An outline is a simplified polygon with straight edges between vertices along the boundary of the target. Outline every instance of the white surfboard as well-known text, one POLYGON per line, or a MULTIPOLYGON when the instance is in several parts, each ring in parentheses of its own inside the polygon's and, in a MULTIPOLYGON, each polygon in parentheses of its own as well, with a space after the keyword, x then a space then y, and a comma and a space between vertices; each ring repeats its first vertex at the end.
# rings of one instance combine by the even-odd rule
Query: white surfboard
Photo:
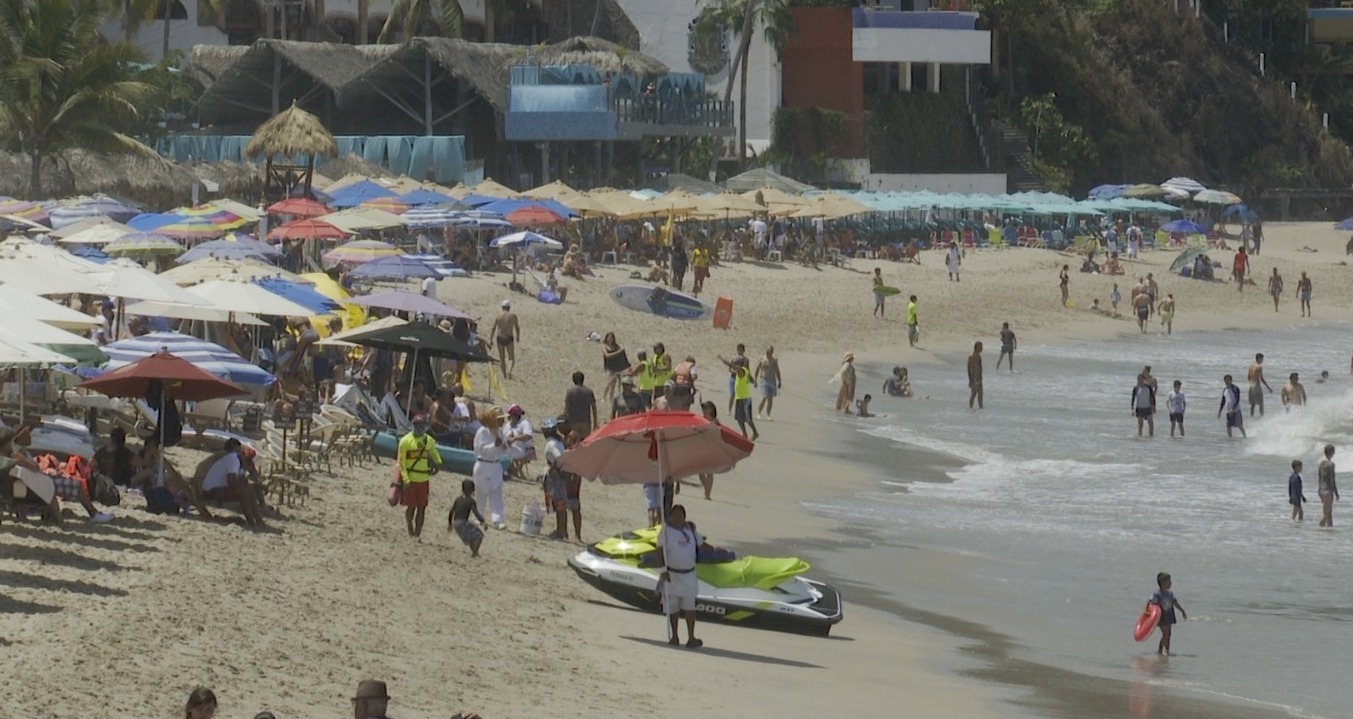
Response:
POLYGON ((668 318, 686 320, 700 320, 712 318, 713 308, 690 295, 663 287, 633 284, 617 286, 610 291, 610 296, 617 304, 632 310, 649 313, 668 318))

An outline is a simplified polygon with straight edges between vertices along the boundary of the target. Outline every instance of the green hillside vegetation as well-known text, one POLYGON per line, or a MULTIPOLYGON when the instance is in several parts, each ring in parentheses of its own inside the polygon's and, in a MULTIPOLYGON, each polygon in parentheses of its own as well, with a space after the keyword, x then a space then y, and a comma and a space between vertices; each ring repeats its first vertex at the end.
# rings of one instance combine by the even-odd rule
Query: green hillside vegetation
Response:
MULTIPOLYGON (((1249 190, 1271 187, 1348 187, 1353 180, 1353 166, 1345 141, 1322 130, 1319 113, 1353 108, 1353 93, 1343 88, 1348 81, 1316 72, 1334 96, 1313 95, 1321 89, 1311 82, 1295 103, 1289 96, 1283 72, 1298 73, 1315 53, 1301 48, 1303 27, 1292 20, 1293 0, 1214 0, 1201 19, 1175 13, 1167 0, 984 0, 981 7, 994 32, 994 60, 986 90, 995 113, 1025 130, 1035 151, 1035 166, 1049 188, 1081 192, 1098 183, 1156 181, 1178 174, 1196 177, 1213 185, 1249 190), (1269 77, 1259 76, 1256 48, 1270 48, 1269 77), (1233 39, 1227 44, 1212 12, 1231 19, 1233 39)), ((1348 121, 1342 117, 1330 127, 1337 133, 1348 121)), ((1305 3, 1299 1, 1297 19, 1304 17, 1305 3)))

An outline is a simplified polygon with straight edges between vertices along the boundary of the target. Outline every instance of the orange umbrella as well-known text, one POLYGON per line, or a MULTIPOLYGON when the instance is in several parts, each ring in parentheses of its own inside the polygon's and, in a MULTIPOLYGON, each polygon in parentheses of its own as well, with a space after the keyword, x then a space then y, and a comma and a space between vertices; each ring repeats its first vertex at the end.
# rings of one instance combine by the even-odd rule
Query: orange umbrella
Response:
POLYGON ((304 219, 313 218, 327 214, 331 211, 324 204, 309 198, 289 198, 268 206, 267 211, 272 214, 281 215, 288 215, 304 219))

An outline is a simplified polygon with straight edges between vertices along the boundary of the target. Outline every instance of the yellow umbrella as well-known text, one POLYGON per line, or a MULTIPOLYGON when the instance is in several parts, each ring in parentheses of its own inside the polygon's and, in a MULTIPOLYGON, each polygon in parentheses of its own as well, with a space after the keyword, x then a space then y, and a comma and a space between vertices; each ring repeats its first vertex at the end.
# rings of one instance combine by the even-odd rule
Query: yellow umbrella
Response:
POLYGON ((363 307, 347 302, 352 297, 340 284, 323 272, 302 273, 301 277, 306 281, 314 283, 314 288, 318 293, 335 301, 343 308, 341 312, 311 317, 310 322, 322 338, 329 334, 328 325, 331 319, 336 316, 342 319, 344 330, 362 326, 366 319, 366 311, 363 307))
POLYGON ((581 195, 582 193, 559 180, 522 192, 520 196, 537 199, 558 199, 562 201, 565 197, 575 197, 581 195))
POLYGON ((742 197, 755 201, 759 198, 766 208, 773 205, 786 205, 798 207, 807 203, 809 199, 802 196, 788 193, 776 188, 768 187, 742 193, 742 197))
POLYGON ((503 185, 490 178, 479 183, 472 188, 473 193, 487 196, 503 198, 515 197, 518 193, 514 190, 503 185))
POLYGON ((808 218, 820 216, 831 219, 872 212, 873 208, 858 202, 850 198, 834 193, 825 193, 814 197, 806 204, 791 212, 789 216, 799 218, 808 218))
MULTIPOLYGON (((753 200, 728 191, 714 195, 707 195, 694 198, 695 207, 698 211, 717 215, 722 214, 725 218, 736 217, 745 217, 757 213, 765 212, 767 208, 760 205, 753 200)), ((665 198, 658 198, 659 202, 665 198)))

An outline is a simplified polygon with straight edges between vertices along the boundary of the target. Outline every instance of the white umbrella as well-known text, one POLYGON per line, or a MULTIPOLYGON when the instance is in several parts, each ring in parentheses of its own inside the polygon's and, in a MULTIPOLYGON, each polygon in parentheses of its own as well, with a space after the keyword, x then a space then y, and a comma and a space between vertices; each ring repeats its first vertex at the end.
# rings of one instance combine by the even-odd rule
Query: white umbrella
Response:
POLYGON ((371 229, 386 229, 404 226, 405 222, 400 216, 375 208, 356 207, 321 216, 316 219, 323 221, 350 233, 371 229))
POLYGON ((130 315, 184 319, 208 322, 224 322, 231 321, 243 325, 265 326, 267 323, 250 314, 219 309, 211 306, 187 305, 150 301, 142 301, 125 306, 125 312, 130 315))
POLYGON ((84 314, 68 307, 10 285, 0 285, 0 315, 7 318, 24 317, 65 329, 85 329, 98 326, 103 322, 100 318, 84 314))
POLYGON ((322 346, 343 346, 354 347, 359 345, 349 340, 358 338, 374 332, 396 326, 407 324, 407 321, 394 316, 389 316, 368 323, 364 325, 336 333, 315 343, 322 346))
POLYGON ((522 249, 532 246, 544 247, 548 249, 563 249, 563 244, 556 240, 540 234, 528 231, 522 231, 495 238, 490 243, 490 247, 522 249))
POLYGON ((287 299, 251 282, 213 280, 190 287, 186 291, 209 303, 218 310, 247 313, 256 315, 309 317, 318 314, 304 306, 287 299))
POLYGON ((0 243, 0 280, 32 293, 42 295, 54 295, 93 292, 90 286, 93 276, 104 271, 104 266, 82 259, 58 248, 46 246, 25 238, 11 237, 0 243))
POLYGON ((14 367, 19 366, 29 367, 56 364, 74 364, 75 360, 69 356, 13 336, 7 335, 0 338, 0 366, 14 367))
POLYGON ((101 218, 97 221, 91 220, 67 227, 60 231, 52 233, 60 243, 67 244, 101 245, 110 243, 126 235, 134 234, 136 230, 125 225, 106 218, 101 218))
POLYGON ((94 286, 85 288, 82 292, 105 295, 122 299, 147 300, 193 305, 205 305, 210 303, 186 291, 162 276, 149 271, 127 258, 119 258, 98 266, 102 270, 95 278, 94 286))
POLYGON ((207 258, 179 266, 160 274, 159 277, 180 286, 185 287, 213 280, 251 281, 271 277, 276 277, 297 283, 312 284, 305 278, 272 265, 252 259, 234 260, 219 258, 207 258))

